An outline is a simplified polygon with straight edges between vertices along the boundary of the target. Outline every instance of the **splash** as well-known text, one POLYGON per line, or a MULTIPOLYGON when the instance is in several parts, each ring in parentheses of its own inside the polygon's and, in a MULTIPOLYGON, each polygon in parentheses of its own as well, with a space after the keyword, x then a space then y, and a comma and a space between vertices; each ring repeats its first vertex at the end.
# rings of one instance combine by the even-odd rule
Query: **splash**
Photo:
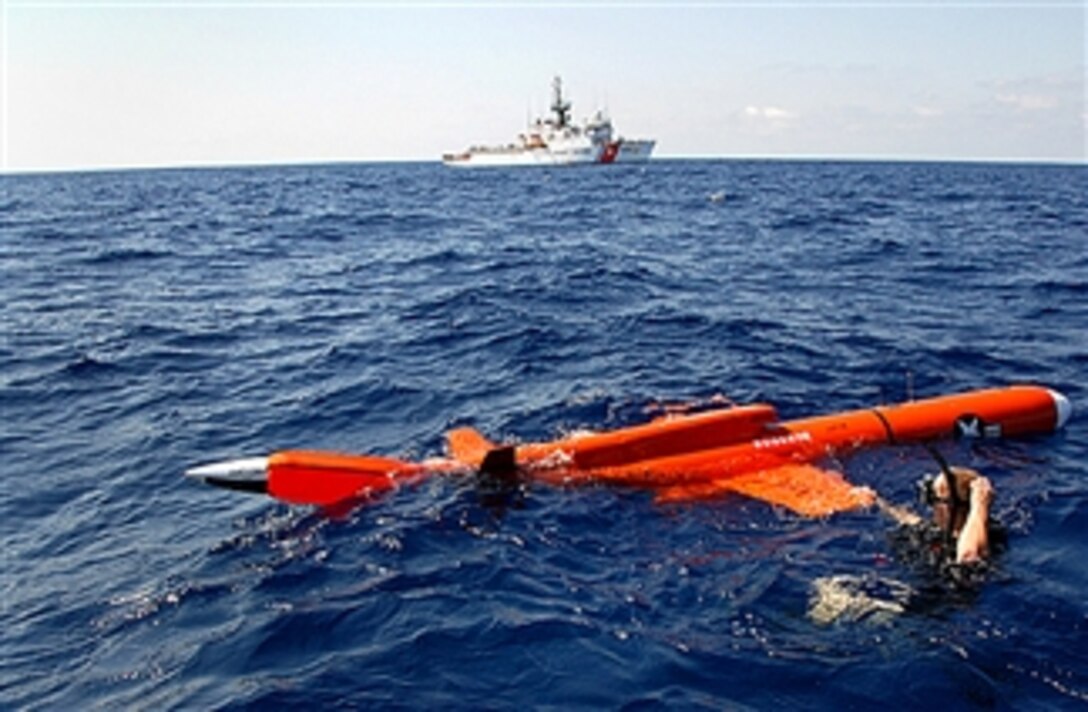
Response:
POLYGON ((841 621, 852 623, 863 622, 878 624, 887 624, 905 611, 913 591, 907 584, 891 579, 870 575, 863 576, 840 574, 813 580, 807 615, 814 623, 826 625, 841 621))

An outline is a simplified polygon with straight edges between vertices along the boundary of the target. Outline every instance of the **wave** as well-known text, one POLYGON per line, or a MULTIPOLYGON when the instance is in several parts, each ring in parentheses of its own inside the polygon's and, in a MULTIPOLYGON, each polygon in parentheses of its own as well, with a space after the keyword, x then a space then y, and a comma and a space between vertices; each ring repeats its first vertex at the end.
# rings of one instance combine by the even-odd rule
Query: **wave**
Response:
MULTIPOLYGON (((437 165, 341 166, 147 172, 5 179, 0 325, 6 537, 5 644, 0 699, 11 707, 251 707, 274 704, 436 707, 813 706, 827 710, 879 701, 907 673, 916 683, 902 697, 912 706, 999 700, 1061 706, 1080 700, 1081 574, 1072 547, 1085 507, 1083 432, 1020 442, 942 445, 949 460, 985 470, 998 487, 997 513, 1009 523, 1011 552, 980 596, 913 605, 931 593, 926 581, 894 555, 886 522, 868 511, 809 521, 738 495, 696 505, 657 506, 646 493, 612 488, 504 487, 471 477, 433 479, 343 511, 310 510, 201 487, 181 475, 191 465, 298 446, 416 457, 440 455, 444 430, 470 424, 497 441, 522 441, 645 421, 652 403, 726 395, 740 402, 770 401, 788 418, 1024 379, 1043 382, 1083 398, 1083 205, 1076 168, 662 160, 634 170, 452 173, 437 165), (835 591, 844 602, 816 624, 810 611, 835 591), (1008 663, 980 684, 979 660, 1008 663), (917 593, 901 613, 897 581, 917 593)), ((849 478, 905 503, 919 474, 933 465, 923 452, 895 449, 836 460, 849 478)))

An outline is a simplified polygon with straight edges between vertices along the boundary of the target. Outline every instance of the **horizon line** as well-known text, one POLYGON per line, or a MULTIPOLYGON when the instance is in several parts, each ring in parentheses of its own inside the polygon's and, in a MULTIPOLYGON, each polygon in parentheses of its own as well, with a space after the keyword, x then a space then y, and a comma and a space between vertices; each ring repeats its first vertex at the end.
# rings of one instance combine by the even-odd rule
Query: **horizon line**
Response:
MULTIPOLYGON (((1088 157, 1074 158, 1006 157, 966 157, 867 155, 803 154, 668 154, 652 158, 643 163, 632 163, 631 166, 659 162, 706 161, 769 162, 912 163, 987 164, 1003 165, 1088 166, 1088 157)), ((194 162, 188 163, 16 168, 0 167, 0 176, 14 176, 185 170, 216 170, 364 165, 413 164, 425 165, 442 164, 441 158, 384 158, 353 159, 311 159, 255 161, 194 162)), ((538 168, 547 166, 511 166, 510 168, 538 168)), ((572 168, 577 166, 549 166, 553 168, 572 168)))

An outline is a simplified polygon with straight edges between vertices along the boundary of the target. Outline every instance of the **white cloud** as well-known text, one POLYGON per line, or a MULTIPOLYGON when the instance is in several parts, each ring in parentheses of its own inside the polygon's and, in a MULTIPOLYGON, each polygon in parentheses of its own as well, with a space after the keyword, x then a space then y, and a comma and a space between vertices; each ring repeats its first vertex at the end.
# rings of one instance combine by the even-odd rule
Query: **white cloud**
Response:
POLYGON ((914 106, 912 110, 913 116, 924 119, 937 118, 942 116, 946 113, 943 109, 930 106, 914 106))
POLYGON ((1001 104, 1010 106, 1021 111, 1037 111, 1054 109, 1061 103, 1058 97, 1053 95, 1028 93, 1024 94, 1013 93, 997 94, 993 99, 1001 104))
POLYGON ((783 122, 790 121, 798 117, 796 114, 787 110, 778 107, 770 106, 759 107, 755 106, 747 106, 744 110, 745 116, 754 119, 762 119, 774 122, 783 122))

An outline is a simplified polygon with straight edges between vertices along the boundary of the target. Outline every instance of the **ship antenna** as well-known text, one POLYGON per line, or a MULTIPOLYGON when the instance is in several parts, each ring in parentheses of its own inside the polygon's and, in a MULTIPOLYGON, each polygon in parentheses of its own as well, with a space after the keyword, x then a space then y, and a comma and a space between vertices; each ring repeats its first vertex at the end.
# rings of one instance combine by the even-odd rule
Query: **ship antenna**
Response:
POLYGON ((564 128, 568 123, 568 113, 571 107, 570 102, 564 102, 562 98, 561 81, 561 77, 557 76, 553 80, 553 102, 551 107, 556 116, 557 124, 557 128, 564 128))

